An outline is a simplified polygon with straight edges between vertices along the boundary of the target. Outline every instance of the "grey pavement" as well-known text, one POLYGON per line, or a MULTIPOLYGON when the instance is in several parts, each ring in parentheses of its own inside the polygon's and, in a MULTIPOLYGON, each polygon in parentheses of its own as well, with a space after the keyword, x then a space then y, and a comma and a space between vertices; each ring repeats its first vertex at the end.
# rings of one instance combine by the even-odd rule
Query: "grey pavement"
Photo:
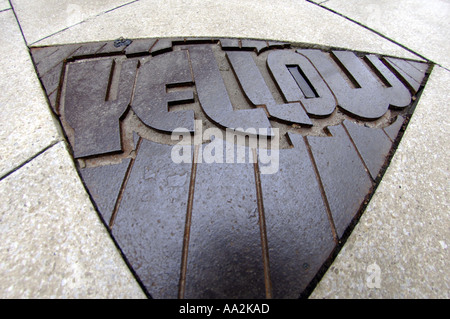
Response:
POLYGON ((0 0, 0 32, 4 40, 0 52, 0 193, 3 200, 0 205, 0 298, 142 298, 146 297, 97 214, 77 173, 59 124, 52 114, 36 73, 27 47, 128 38, 161 37, 235 37, 280 40, 375 53, 404 58, 432 61, 436 64, 409 124, 389 167, 362 217, 338 255, 313 292, 310 298, 449 298, 450 285, 449 248, 450 229, 449 210, 449 90, 450 78, 449 43, 450 0, 421 1, 417 0, 383 1, 365 0, 291 1, 186 1, 116 0, 112 1, 0 0))

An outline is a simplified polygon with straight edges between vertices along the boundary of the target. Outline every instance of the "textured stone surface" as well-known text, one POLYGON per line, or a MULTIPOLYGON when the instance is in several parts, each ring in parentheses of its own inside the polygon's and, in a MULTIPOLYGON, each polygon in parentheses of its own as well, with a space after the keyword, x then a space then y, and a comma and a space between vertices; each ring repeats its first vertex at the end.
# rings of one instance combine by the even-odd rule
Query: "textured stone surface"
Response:
POLYGON ((450 97, 447 89, 450 84, 450 73, 442 68, 435 67, 392 161, 368 206, 344 247, 311 296, 313 298, 441 298, 448 299, 450 290, 449 273, 450 252, 448 248, 450 232, 449 217, 449 151, 448 118, 450 111, 447 101, 450 97), (379 278, 377 287, 376 274, 379 278), (429 110, 440 110, 433 113, 429 110))
POLYGON ((0 0, 0 11, 2 10, 6 10, 10 8, 11 8, 10 5, 9 1, 7 0, 0 0))
MULTIPOLYGON (((298 1, 294 0, 284 1, 283 5, 267 0, 259 1, 257 6, 252 0, 234 0, 221 3, 213 1, 196 0, 187 2, 181 1, 167 1, 163 2, 153 1, 138 1, 102 15, 88 20, 58 33, 39 42, 39 46, 60 43, 70 43, 116 39, 123 36, 129 38, 196 36, 197 37, 207 36, 252 38, 309 43, 314 43, 339 48, 378 53, 401 57, 418 58, 415 55, 363 28, 343 18, 305 1, 298 1), (233 23, 229 23, 231 16, 233 23)), ((19 19, 22 24, 29 24, 28 28, 40 28, 43 23, 49 24, 46 16, 38 15, 39 19, 29 17, 32 11, 32 7, 22 14, 18 12, 19 19)), ((64 0, 61 4, 68 3, 64 0)))
POLYGON ((450 11, 450 2, 443 0, 430 0, 425 2, 420 0, 409 0, 397 2, 393 2, 388 0, 349 0, 331 0, 323 3, 322 5, 375 30, 395 41, 404 45, 410 49, 447 68, 450 68, 450 59, 448 55, 450 48, 450 44, 448 40, 450 37, 450 23, 448 18, 450 11))
POLYGON ((127 0, 103 0, 92 2, 84 0, 73 1, 41 0, 31 2, 26 0, 13 0, 12 2, 15 12, 20 18, 21 24, 27 43, 32 43, 47 37, 60 31, 94 17, 99 16, 108 11, 133 1, 127 0))
POLYGON ((0 12, 0 33, 4 41, 0 49, 0 81, 2 89, 0 96, 0 176, 4 175, 23 163, 46 147, 62 138, 54 122, 34 69, 30 56, 21 36, 19 27, 11 10, 0 12))
POLYGON ((145 297, 112 241, 90 201, 80 181, 64 143, 60 142, 17 171, 0 181, 0 194, 3 199, 0 205, 0 252, 2 259, 0 266, 0 294, 2 298, 139 298, 145 297))

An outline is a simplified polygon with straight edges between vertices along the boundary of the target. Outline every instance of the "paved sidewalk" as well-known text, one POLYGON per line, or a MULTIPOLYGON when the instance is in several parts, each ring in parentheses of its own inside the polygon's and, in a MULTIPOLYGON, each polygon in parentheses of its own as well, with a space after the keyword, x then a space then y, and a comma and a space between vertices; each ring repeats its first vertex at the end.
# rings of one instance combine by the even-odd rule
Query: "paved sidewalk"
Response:
POLYGON ((98 216, 77 173, 59 124, 53 117, 26 47, 129 38, 160 37, 243 37, 307 43, 419 60, 426 59, 436 64, 404 136, 384 177, 361 219, 341 251, 312 294, 311 298, 449 298, 450 284, 448 239, 450 234, 449 208, 449 140, 448 135, 450 64, 448 60, 450 1, 430 0, 425 8, 420 0, 404 0, 395 2, 362 0, 356 5, 343 0, 315 1, 225 1, 184 1, 116 0, 112 1, 0 0, 0 29, 4 42, 0 50, 0 194, 3 199, 0 208, 0 298, 146 298, 142 290, 98 216))

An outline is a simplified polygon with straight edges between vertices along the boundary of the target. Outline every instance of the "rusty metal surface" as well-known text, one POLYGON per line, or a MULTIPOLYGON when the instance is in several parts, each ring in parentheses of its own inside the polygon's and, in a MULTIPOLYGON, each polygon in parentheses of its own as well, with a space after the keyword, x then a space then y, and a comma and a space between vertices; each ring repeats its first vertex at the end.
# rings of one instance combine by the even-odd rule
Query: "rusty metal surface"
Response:
POLYGON ((152 48, 156 41, 156 39, 137 39, 139 40, 134 40, 131 44, 126 47, 125 51, 126 55, 141 54, 149 54, 151 48, 152 48))
POLYGON ((265 298, 264 276, 260 236, 258 223, 257 198, 255 188, 254 169, 252 163, 235 164, 217 163, 198 163, 197 168, 190 235, 186 282, 186 298, 225 298, 229 297, 238 298, 265 298))
POLYGON ((251 53, 249 52, 235 51, 237 52, 228 52, 227 56, 236 75, 247 97, 254 106, 263 105, 265 106, 270 116, 288 122, 308 125, 312 125, 311 121, 304 110, 300 103, 282 104, 278 106, 266 84, 264 79, 260 73, 251 53))
POLYGON ((373 180, 377 179, 377 175, 381 170, 381 169, 386 162, 387 158, 392 146, 392 142, 382 129, 370 128, 358 125, 345 119, 343 124, 363 161, 373 180))
POLYGON ((328 220, 326 207, 323 201, 322 195, 306 145, 301 135, 295 134, 290 134, 290 139, 294 148, 280 151, 280 169, 277 174, 261 176, 262 188, 266 221, 268 243, 270 251, 270 272, 274 298, 298 298, 335 247, 333 236, 332 226, 328 220))
POLYGON ((305 296, 320 276, 320 270, 330 262, 357 220, 383 173, 426 81, 430 66, 425 63, 356 52, 309 48, 283 42, 246 39, 204 38, 120 39, 114 41, 76 44, 31 49, 36 68, 53 110, 58 115, 71 147, 81 177, 99 213, 148 295, 155 298, 295 298, 305 296))
POLYGON ((425 63, 421 64, 416 62, 415 64, 411 63, 408 61, 399 59, 389 58, 385 58, 385 60, 391 68, 395 70, 397 73, 408 86, 412 91, 414 93, 416 93, 420 87, 426 71, 426 68, 424 68, 425 63))
POLYGON ((167 93, 167 87, 170 86, 192 85, 193 79, 190 69, 187 51, 176 51, 155 57, 140 67, 136 83, 135 95, 132 104, 133 109, 141 120, 147 125, 160 131, 171 132, 175 129, 180 127, 185 128, 192 132, 194 131, 194 114, 192 110, 174 112, 170 112, 169 107, 170 103, 188 103, 194 101, 193 91, 188 89, 167 93))
POLYGON ((326 116, 331 114, 334 110, 336 106, 336 102, 331 92, 328 88, 324 81, 311 63, 304 56, 293 51, 285 50, 271 51, 267 59, 268 67, 279 86, 287 102, 293 102, 300 101, 308 114, 316 116, 326 116), (293 74, 290 70, 292 69, 298 70, 293 74), (304 77, 297 71, 302 70, 304 77), (312 96, 304 95, 309 91, 312 96), (307 79, 309 83, 304 80, 307 79))
POLYGON ((246 110, 234 110, 228 95, 227 90, 222 78, 213 52, 211 46, 202 45, 189 48, 191 63, 194 74, 194 78, 197 88, 198 99, 206 115, 221 127, 246 130, 249 128, 270 128, 270 124, 263 110, 258 108, 246 110))
POLYGON ((111 89, 111 76, 117 71, 119 63, 112 59, 103 59, 83 62, 71 63, 68 67, 66 92, 64 103, 64 112, 66 121, 75 132, 75 138, 73 144, 75 158, 90 156, 107 153, 121 151, 121 141, 119 119, 127 108, 130 102, 137 61, 130 60, 120 63, 120 73, 116 98, 109 94, 111 89))
POLYGON ((79 169, 81 176, 93 199, 105 223, 109 224, 125 177, 131 159, 124 159, 121 163, 113 165, 108 165, 96 167, 85 167, 79 169))
POLYGON ((151 293, 154 298, 176 298, 178 294, 178 288, 185 219, 191 170, 191 165, 185 164, 175 164, 170 159, 171 147, 144 140, 140 146, 122 197, 120 206, 111 229, 123 252, 127 257, 140 279, 151 293))
POLYGON ((341 237, 365 199, 372 187, 372 182, 350 139, 342 125, 328 128, 333 136, 329 137, 307 137, 324 189, 334 222, 338 236, 341 237))
POLYGON ((397 138, 398 134, 405 122, 405 118, 401 116, 398 116, 392 124, 387 127, 383 128, 383 129, 392 141, 395 141, 397 138))
POLYGON ((400 108, 408 106, 411 102, 411 95, 406 87, 373 55, 366 55, 363 60, 352 52, 346 51, 334 51, 327 53, 317 50, 298 50, 298 52, 306 56, 315 66, 326 82, 337 99, 339 107, 355 117, 367 120, 373 120, 381 117, 386 113, 390 105, 400 108), (372 67, 372 71, 368 70, 372 67))

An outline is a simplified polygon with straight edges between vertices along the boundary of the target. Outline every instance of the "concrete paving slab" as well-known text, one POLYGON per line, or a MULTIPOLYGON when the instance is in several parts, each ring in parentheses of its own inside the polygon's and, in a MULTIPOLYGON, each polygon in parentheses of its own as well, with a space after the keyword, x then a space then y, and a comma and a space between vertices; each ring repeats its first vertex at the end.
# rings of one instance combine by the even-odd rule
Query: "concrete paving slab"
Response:
POLYGON ((6 10, 11 8, 10 5, 9 1, 7 0, 0 0, 0 11, 6 10))
POLYGON ((64 142, 59 142, 19 170, 0 181, 0 195, 2 199, 0 206, 0 253, 2 257, 0 265, 0 298, 146 298, 121 257, 94 209, 81 183, 64 142))
POLYGON ((450 68, 450 58, 448 54, 450 47, 450 43, 448 40, 450 37, 450 2, 445 0, 431 0, 427 1, 415 0, 392 1, 386 0, 332 0, 320 3, 325 7, 329 8, 366 26, 377 31, 391 39, 401 44, 448 69, 450 68))
MULTIPOLYGON (((273 1, 265 0, 257 2, 246 0, 235 0, 223 2, 194 0, 189 2, 183 1, 143 1, 135 2, 103 15, 92 18, 36 43, 38 45, 45 45, 80 42, 103 41, 119 38, 174 37, 184 36, 189 37, 235 37, 268 39, 308 43, 397 56, 413 59, 417 57, 406 50, 343 18, 306 1, 284 1, 282 6, 273 1)), ((21 17, 19 12, 19 19, 23 25, 29 24, 28 28, 38 28, 49 22, 42 16, 40 20, 29 19, 25 16, 21 17)))
POLYGON ((449 203, 450 194, 449 171, 449 122, 450 108, 448 104, 450 79, 450 73, 441 67, 435 67, 392 161, 365 212, 341 251, 311 296, 311 298, 449 298, 450 284, 450 252, 448 248, 450 234, 449 203))
POLYGON ((86 20, 108 11, 134 1, 130 0, 105 0, 89 1, 85 0, 69 1, 47 0, 28 1, 26 0, 13 0, 12 3, 14 10, 19 20, 27 43, 30 44, 86 20))
POLYGON ((0 176, 3 176, 23 163, 46 147, 62 138, 55 124, 37 76, 28 51, 13 13, 11 10, 0 12, 0 33, 4 42, 0 48, 0 86, 2 90, 0 97, 0 176))

